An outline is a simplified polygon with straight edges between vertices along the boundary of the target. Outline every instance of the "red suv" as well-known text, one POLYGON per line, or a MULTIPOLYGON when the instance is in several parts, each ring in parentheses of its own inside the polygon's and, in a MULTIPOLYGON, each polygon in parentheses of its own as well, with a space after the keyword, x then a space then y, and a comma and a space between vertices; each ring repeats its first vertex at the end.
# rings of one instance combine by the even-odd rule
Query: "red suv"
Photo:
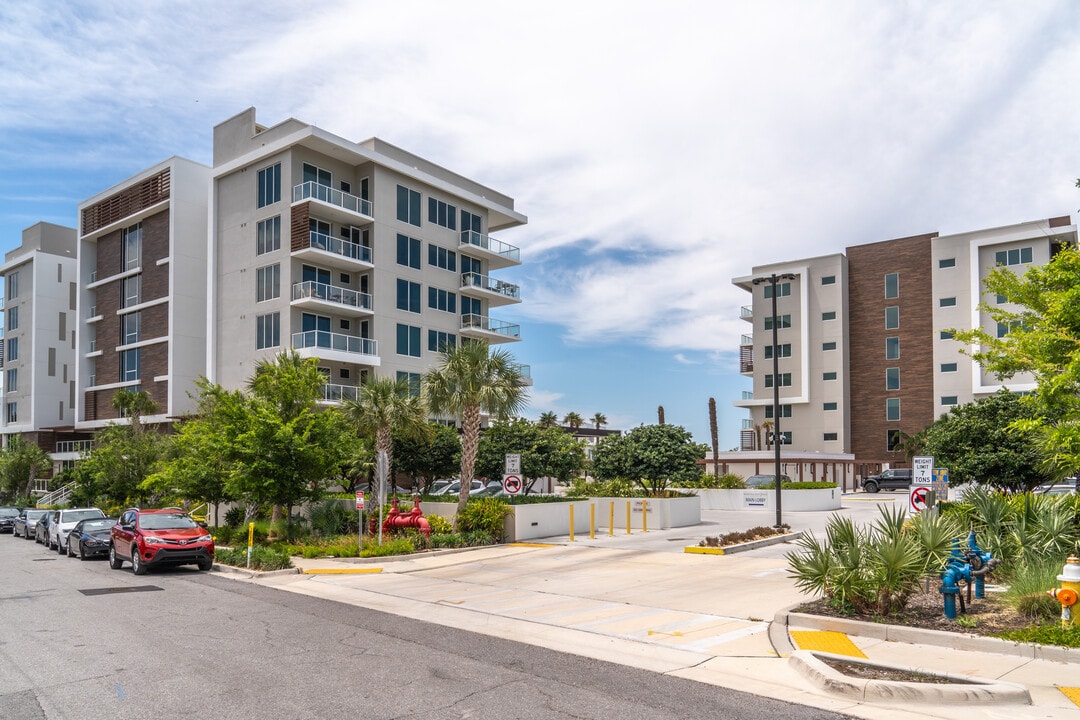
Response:
POLYGON ((215 551, 213 538, 207 530, 179 508, 151 509, 140 509, 132 508, 125 511, 111 531, 109 554, 110 568, 120 570, 125 560, 131 562, 134 574, 143 576, 151 567, 196 564, 201 571, 209 571, 213 564, 215 551))

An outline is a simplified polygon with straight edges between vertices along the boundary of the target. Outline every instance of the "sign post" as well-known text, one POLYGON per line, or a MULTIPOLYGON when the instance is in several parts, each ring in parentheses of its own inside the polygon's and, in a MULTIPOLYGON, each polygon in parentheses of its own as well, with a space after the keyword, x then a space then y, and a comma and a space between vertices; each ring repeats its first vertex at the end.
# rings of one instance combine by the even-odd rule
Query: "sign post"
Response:
POLYGON ((251 565, 251 560, 253 544, 254 522, 249 522, 248 542, 247 553, 247 568, 250 569, 251 565))
POLYGON ((358 524, 358 529, 359 549, 361 553, 363 549, 363 525, 364 503, 364 492, 357 490, 355 494, 356 500, 356 509, 359 511, 358 514, 359 519, 358 524))

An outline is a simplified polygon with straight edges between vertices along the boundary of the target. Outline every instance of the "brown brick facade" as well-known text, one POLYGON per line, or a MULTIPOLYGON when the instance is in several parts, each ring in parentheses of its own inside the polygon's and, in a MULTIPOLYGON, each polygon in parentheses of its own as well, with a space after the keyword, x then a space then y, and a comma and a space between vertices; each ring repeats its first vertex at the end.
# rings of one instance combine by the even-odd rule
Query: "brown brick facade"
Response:
POLYGON ((931 282, 931 240, 936 233, 846 248, 848 261, 851 445, 856 461, 866 463, 889 462, 894 464, 906 461, 903 452, 889 452, 887 446, 888 431, 896 429, 911 435, 934 421, 933 384, 933 300, 931 282), (896 272, 899 277, 899 296, 887 300, 885 296, 885 275, 896 272), (886 421, 886 402, 887 398, 900 398, 900 421, 886 421), (899 367, 900 390, 886 391, 886 368, 899 367), (889 305, 899 307, 899 329, 886 329, 886 309, 889 305), (899 337, 899 359, 886 359, 886 341, 887 337, 899 337))

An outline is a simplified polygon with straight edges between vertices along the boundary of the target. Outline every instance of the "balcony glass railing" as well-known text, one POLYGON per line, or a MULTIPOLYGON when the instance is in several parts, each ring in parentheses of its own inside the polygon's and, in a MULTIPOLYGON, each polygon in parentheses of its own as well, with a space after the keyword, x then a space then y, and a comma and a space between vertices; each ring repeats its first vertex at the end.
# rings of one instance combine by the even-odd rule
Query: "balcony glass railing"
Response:
POLYGON ((313 281, 306 281, 292 284, 292 300, 309 299, 316 299, 328 302, 367 310, 371 310, 371 295, 344 288, 337 287, 313 281))
POLYGON ((55 445, 55 453, 91 452, 93 445, 93 440, 76 440, 72 441, 57 441, 55 445))
POLYGON ((323 400, 327 402, 341 402, 345 400, 356 400, 360 388, 357 386, 333 384, 328 383, 323 385, 323 400))
POLYGON ((472 314, 462 315, 460 326, 462 330, 474 329, 481 330, 498 334, 513 338, 520 338, 520 325, 493 319, 487 316, 472 314))
POLYGON ((89 341, 89 352, 94 353, 92 352, 96 352, 97 346, 96 339, 94 339, 89 341))
POLYGON ((745 391, 741 391, 741 400, 753 400, 754 398, 753 392, 744 390, 745 391))
POLYGON ((363 355, 377 355, 377 345, 375 340, 324 331, 307 331, 292 334, 292 345, 293 349, 322 348, 363 355))
POLYGON ((741 345, 753 345, 753 336, 744 334, 741 337, 741 345))
POLYGON ((371 264, 371 249, 362 245, 310 230, 309 237, 309 243, 310 247, 333 253, 354 260, 371 264))
POLYGON ((372 218, 372 205, 370 201, 318 183, 313 181, 309 181, 293 187, 293 203, 308 199, 314 199, 356 213, 372 218))
POLYGON ((472 287, 485 290, 518 300, 520 299, 520 289, 518 285, 498 280, 493 279, 488 276, 471 272, 462 274, 462 288, 472 287))
POLYGON ((740 309, 740 315, 741 319, 753 319, 753 314, 752 307, 748 306, 742 306, 740 309))
POLYGON ((524 364, 516 364, 515 366, 522 377, 526 379, 531 380, 531 366, 524 364))
POLYGON ((476 247, 505 258, 514 262, 520 262, 520 250, 516 247, 487 236, 475 231, 467 230, 461 232, 460 245, 476 247))

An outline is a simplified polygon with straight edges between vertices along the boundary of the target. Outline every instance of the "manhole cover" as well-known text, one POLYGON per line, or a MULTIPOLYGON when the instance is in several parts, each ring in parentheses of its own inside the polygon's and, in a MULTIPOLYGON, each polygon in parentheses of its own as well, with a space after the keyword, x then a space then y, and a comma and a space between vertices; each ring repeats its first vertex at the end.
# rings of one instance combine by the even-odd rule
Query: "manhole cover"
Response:
POLYGON ((97 588, 80 590, 81 593, 87 596, 110 594, 140 592, 157 591, 164 590, 161 587, 149 585, 143 586, 130 586, 106 588, 97 588))
POLYGON ((36 562, 41 561, 53 561, 57 559, 58 558, 36 558, 32 560, 36 562))

